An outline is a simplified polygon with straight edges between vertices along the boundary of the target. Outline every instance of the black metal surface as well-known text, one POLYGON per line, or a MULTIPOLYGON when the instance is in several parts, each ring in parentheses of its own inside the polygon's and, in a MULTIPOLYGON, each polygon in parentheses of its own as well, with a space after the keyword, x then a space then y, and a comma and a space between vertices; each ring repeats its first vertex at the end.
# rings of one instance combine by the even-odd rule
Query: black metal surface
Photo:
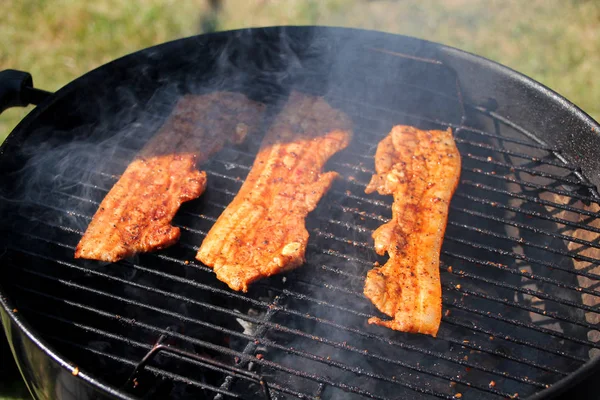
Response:
POLYGON ((27 326, 21 322, 20 318, 11 317, 8 313, 18 314, 18 309, 11 308, 4 297, 0 297, 0 316, 3 328, 9 343, 10 348, 31 394, 36 399, 56 399, 83 400, 92 399, 97 400, 112 399, 117 396, 123 399, 135 399, 115 390, 83 371, 79 371, 75 366, 60 359, 60 356, 42 340, 36 332, 31 332, 27 326))
POLYGON ((50 93, 33 87, 33 82, 32 77, 29 73, 21 71, 8 69, 0 72, 0 113, 11 107, 24 107, 30 104, 36 105, 42 102, 50 93))
POLYGON ((225 366, 266 378, 272 398, 432 398, 497 398, 553 395, 568 387, 560 381, 573 383, 597 369, 588 360, 600 345, 596 338, 599 269, 596 178, 599 170, 587 151, 600 143, 599 138, 582 131, 599 126, 571 105, 515 73, 465 53, 409 38, 352 30, 293 28, 235 32, 186 39, 124 58, 92 72, 56 94, 24 120, 0 150, 0 163, 6 173, 2 186, 5 235, 1 274, 5 314, 12 323, 25 319, 35 334, 88 376, 102 377, 104 387, 120 388, 161 336, 172 353, 158 354, 136 374, 137 386, 123 389, 136 396, 193 398, 204 397, 260 398, 261 385, 233 375, 225 366), (183 230, 181 241, 170 249, 110 265, 72 259, 73 250, 97 206, 138 149, 163 121, 175 99, 182 93, 226 88, 245 92, 277 108, 291 87, 320 95, 350 115, 355 123, 354 143, 327 166, 343 175, 307 220, 310 238, 306 265, 296 271, 257 283, 248 294, 233 293, 193 258, 203 236, 240 187, 261 141, 258 135, 239 147, 225 149, 203 167, 209 174, 209 187, 203 198, 185 205, 174 221, 183 230), (390 217, 390 198, 363 194, 373 169, 374 147, 393 125, 401 123, 427 128, 452 127, 463 158, 462 182, 453 199, 442 258, 444 316, 438 339, 409 335, 365 324, 377 311, 362 295, 362 281, 374 261, 382 261, 372 250, 371 231, 390 217), (562 139, 574 132, 594 142, 591 147, 563 146, 562 139), (529 114, 522 102, 536 98, 529 114), (564 122, 548 126, 547 119, 564 122))
POLYGON ((160 352, 167 353, 185 358, 207 365, 211 366, 226 374, 228 378, 235 379, 233 378, 246 379, 261 385, 264 399, 269 400, 271 399, 270 393, 266 379, 256 374, 212 359, 212 358, 181 350, 175 347, 162 344, 167 337, 164 333, 136 366, 124 386, 125 390, 130 385, 136 385, 136 380, 138 375, 146 365, 148 365, 160 352))

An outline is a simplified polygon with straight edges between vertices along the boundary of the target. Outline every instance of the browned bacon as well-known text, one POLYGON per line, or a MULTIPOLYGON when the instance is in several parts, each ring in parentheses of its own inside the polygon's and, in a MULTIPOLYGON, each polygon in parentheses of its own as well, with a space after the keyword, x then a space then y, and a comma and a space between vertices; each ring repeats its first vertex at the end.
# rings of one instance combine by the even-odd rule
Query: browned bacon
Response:
POLYGON ((392 220, 377 229, 373 234, 376 252, 381 255, 388 253, 389 259, 385 265, 369 271, 363 292, 382 312, 390 316, 393 320, 384 320, 374 317, 368 323, 385 326, 392 329, 407 332, 422 333, 436 336, 441 320, 441 288, 439 272, 439 257, 446 226, 450 201, 459 181, 461 160, 450 129, 446 131, 426 131, 407 126, 395 126, 387 137, 379 143, 375 158, 376 173, 366 189, 366 193, 377 191, 382 195, 393 194, 392 220))
POLYGON ((235 198, 218 219, 203 242, 196 258, 214 269, 217 277, 235 290, 247 291, 249 284, 261 278, 298 267, 305 261, 304 257, 309 234, 305 227, 305 218, 314 208, 337 176, 336 172, 322 172, 324 165, 331 156, 347 146, 351 138, 350 121, 346 115, 328 105, 324 99, 294 92, 266 135, 249 175, 235 198))
POLYGON ((182 203, 197 198, 203 193, 206 183, 206 173, 195 168, 197 164, 204 162, 228 142, 240 143, 250 131, 256 130, 261 122, 264 106, 248 99, 243 94, 226 92, 216 92, 199 96, 187 95, 181 98, 166 122, 129 165, 118 181, 104 198, 75 251, 75 258, 83 258, 114 262, 141 252, 148 252, 169 246, 176 242, 181 234, 179 228, 172 226, 171 221, 182 203))

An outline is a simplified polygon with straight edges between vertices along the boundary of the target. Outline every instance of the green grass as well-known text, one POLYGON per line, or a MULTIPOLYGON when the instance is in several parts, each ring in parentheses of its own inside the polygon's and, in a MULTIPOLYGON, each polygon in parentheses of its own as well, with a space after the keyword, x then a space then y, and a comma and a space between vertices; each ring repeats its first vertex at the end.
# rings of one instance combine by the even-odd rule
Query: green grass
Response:
MULTIPOLYGON (((226 0, 219 11, 211 11, 204 0, 98 0, 86 2, 74 0, 4 0, 0 20, 0 69, 13 68, 31 72, 37 87, 53 91, 86 72, 115 58, 154 44, 199 33, 203 30, 221 30, 252 26, 313 24, 358 27, 409 35, 448 44, 498 61, 530 76, 562 94, 600 121, 600 2, 595 0, 416 0, 388 1, 342 0, 226 0)), ((11 109, 0 115, 0 143, 29 110, 25 109, 11 109)), ((15 382, 16 393, 0 391, 0 399, 22 398, 21 387, 15 382)))

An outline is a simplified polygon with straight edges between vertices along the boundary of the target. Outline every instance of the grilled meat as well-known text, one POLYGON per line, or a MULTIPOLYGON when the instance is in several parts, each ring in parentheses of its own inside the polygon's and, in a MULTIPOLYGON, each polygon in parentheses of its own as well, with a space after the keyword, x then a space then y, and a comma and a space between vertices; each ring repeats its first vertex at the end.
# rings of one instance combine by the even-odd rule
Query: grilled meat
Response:
POLYGON ((217 220, 200 247, 196 258, 214 269, 217 278, 228 284, 231 289, 247 291, 249 284, 261 278, 298 267, 305 261, 304 257, 309 234, 305 227, 305 218, 314 208, 337 176, 335 172, 322 172, 322 168, 331 156, 347 146, 351 138, 350 121, 346 115, 327 104, 324 99, 294 92, 266 135, 250 172, 236 197, 217 220))
POLYGON ((173 245, 180 236, 179 228, 171 226, 171 221, 182 203, 199 197, 204 191, 206 184, 206 173, 195 168, 197 164, 204 162, 214 153, 220 150, 226 142, 241 143, 248 133, 257 129, 262 119, 264 106, 248 99, 243 94, 224 92, 216 92, 199 96, 186 95, 180 99, 169 118, 129 165, 118 181, 104 198, 75 251, 75 258, 83 258, 114 262, 141 252, 147 252, 173 245))
POLYGON ((379 143, 375 158, 376 172, 366 189, 366 193, 377 191, 383 195, 393 194, 392 219, 374 232, 375 251, 381 255, 388 253, 389 259, 383 267, 375 268, 368 272, 363 292, 380 310, 394 319, 385 321, 375 317, 369 319, 369 323, 405 332, 422 333, 436 336, 441 320, 441 287, 439 273, 439 257, 446 226, 450 201, 459 181, 461 160, 450 129, 446 131, 425 131, 407 126, 395 126, 387 137, 379 143))

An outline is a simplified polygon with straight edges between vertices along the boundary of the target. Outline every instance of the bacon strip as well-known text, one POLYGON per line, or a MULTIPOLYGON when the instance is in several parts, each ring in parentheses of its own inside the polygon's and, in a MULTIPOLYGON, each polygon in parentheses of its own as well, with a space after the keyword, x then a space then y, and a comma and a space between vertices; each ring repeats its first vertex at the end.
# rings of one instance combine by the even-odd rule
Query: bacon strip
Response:
POLYGON ((450 129, 446 131, 424 131, 408 126, 395 126, 387 137, 379 143, 375 158, 376 173, 364 192, 371 193, 377 190, 382 195, 393 194, 392 219, 374 232, 375 251, 380 255, 389 254, 389 261, 382 267, 375 268, 368 272, 363 292, 380 310, 394 319, 385 321, 375 317, 369 319, 368 323, 384 326, 399 331, 437 335, 441 319, 441 288, 439 272, 439 257, 446 226, 450 201, 459 181, 461 160, 450 129))
POLYGON ((323 99, 294 92, 266 135, 251 171, 236 197, 218 219, 204 240, 197 254, 198 260, 213 268, 218 279, 228 284, 231 289, 247 291, 249 284, 259 279, 298 267, 305 261, 304 257, 309 234, 305 227, 305 218, 315 207, 337 176, 335 172, 322 172, 324 165, 331 156, 348 145, 352 135, 348 117, 327 104, 323 99))
POLYGON ((182 203, 199 197, 206 187, 206 173, 195 168, 197 164, 204 162, 228 142, 239 143, 251 132, 257 129, 262 119, 264 106, 248 99, 243 94, 224 92, 215 92, 210 94, 199 96, 188 95, 181 98, 169 118, 129 165, 118 181, 104 198, 75 251, 75 258, 83 258, 114 262, 141 252, 149 252, 172 245, 179 239, 180 229, 171 225, 171 221, 182 203))

